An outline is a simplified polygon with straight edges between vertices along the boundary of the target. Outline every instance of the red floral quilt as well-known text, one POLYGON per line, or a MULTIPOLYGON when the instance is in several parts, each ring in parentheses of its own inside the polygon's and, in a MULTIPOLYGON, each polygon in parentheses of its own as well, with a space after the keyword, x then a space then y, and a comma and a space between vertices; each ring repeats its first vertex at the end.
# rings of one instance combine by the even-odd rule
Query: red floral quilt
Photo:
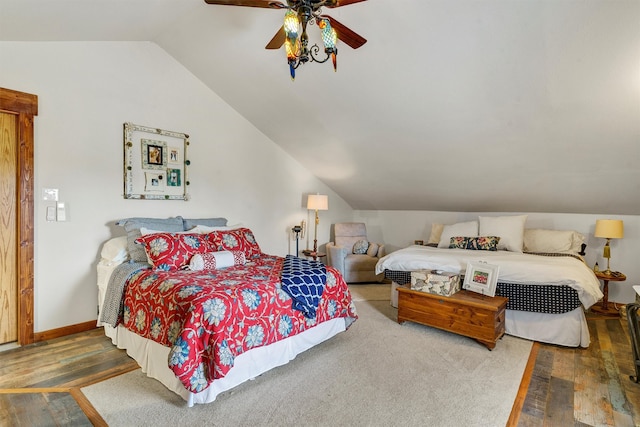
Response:
POLYGON ((307 319, 302 312, 292 309, 292 299, 281 289, 280 280, 284 258, 264 254, 242 265, 218 270, 198 271, 163 271, 144 269, 133 274, 126 287, 122 323, 129 330, 171 348, 168 365, 189 391, 198 392, 204 390, 215 379, 224 377, 233 366, 235 357, 252 348, 270 344, 299 333, 327 320, 339 317, 357 319, 356 310, 346 283, 337 270, 327 266, 327 281, 315 319, 307 319))

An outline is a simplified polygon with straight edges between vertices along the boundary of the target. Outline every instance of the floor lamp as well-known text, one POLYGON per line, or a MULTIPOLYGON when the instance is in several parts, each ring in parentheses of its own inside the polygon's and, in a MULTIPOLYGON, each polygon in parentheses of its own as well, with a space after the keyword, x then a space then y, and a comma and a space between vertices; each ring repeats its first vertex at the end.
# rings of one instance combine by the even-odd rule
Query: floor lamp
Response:
POLYGON ((314 195, 308 195, 307 208, 309 210, 315 210, 315 217, 314 240, 313 253, 317 253, 317 230, 319 222, 319 218, 318 213, 319 210, 328 210, 328 195, 323 195, 318 194, 314 195))

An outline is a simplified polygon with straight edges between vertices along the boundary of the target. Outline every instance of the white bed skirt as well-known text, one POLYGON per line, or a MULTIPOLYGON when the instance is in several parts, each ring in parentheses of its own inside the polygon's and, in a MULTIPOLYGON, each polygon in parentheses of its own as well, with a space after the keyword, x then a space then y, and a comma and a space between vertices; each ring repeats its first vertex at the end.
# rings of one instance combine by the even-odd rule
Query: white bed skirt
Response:
POLYGON ((187 391, 168 366, 168 360, 169 348, 131 332, 121 326, 114 328, 109 325, 103 325, 105 333, 118 348, 126 349, 128 355, 132 357, 141 367, 142 371, 150 377, 158 380, 170 390, 182 397, 190 407, 196 404, 210 403, 216 399, 217 395, 278 366, 284 365, 295 358, 299 354, 345 330, 345 318, 336 318, 320 324, 299 334, 265 346, 255 348, 236 357, 233 367, 224 378, 215 380, 207 389, 198 393, 194 393, 187 391))
POLYGON ((505 329, 507 334, 535 341, 552 344, 571 347, 589 347, 590 341, 590 335, 583 308, 579 307, 572 311, 561 314, 555 314, 528 312, 512 310, 506 310, 506 322, 505 329))
MULTIPOLYGON (((506 310, 505 334, 536 341, 570 347, 588 347, 590 343, 590 335, 583 308, 579 307, 572 311, 561 314, 540 313, 511 310, 506 310)), ((391 305, 397 309, 398 296, 397 283, 392 281, 391 292, 391 305)))

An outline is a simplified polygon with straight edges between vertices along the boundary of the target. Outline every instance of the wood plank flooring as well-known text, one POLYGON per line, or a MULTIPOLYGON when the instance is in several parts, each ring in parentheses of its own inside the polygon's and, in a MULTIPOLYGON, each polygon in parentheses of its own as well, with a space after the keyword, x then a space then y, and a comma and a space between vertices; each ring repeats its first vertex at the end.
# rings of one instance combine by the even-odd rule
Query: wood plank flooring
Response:
POLYGON ((61 426, 106 426, 106 424, 80 391, 80 388, 138 368, 136 362, 127 356, 125 351, 117 349, 103 333, 102 328, 89 331, 5 351, 0 354, 0 426, 23 426, 28 427, 61 426))
POLYGON ((564 347, 535 343, 530 361, 533 366, 526 393, 521 389, 524 398, 520 395, 515 404, 510 425, 526 426, 640 426, 640 384, 634 382, 628 377, 635 374, 632 351, 626 319, 618 318, 608 318, 592 315, 588 315, 588 323, 592 342, 588 349, 564 347))
MULTIPOLYGON (((592 342, 588 349, 575 349, 535 343, 508 426, 640 426, 640 385, 629 380, 629 375, 634 375, 633 358, 625 319, 610 319, 594 317, 588 319, 592 342)), ((135 369, 138 365, 122 351, 116 348, 100 329, 90 331, 5 351, 0 353, 0 426, 105 426, 105 422, 78 389, 135 369)))

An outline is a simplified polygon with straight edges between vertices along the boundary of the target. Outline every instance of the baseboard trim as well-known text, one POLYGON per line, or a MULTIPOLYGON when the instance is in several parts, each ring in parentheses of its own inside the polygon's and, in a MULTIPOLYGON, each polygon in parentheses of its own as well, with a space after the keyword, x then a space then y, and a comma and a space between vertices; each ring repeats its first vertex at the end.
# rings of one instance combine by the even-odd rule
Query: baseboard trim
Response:
POLYGON ((85 332, 97 328, 96 324, 97 320, 92 320, 83 323, 72 325, 41 332, 34 332, 34 342, 39 342, 61 337, 81 332, 85 332))

